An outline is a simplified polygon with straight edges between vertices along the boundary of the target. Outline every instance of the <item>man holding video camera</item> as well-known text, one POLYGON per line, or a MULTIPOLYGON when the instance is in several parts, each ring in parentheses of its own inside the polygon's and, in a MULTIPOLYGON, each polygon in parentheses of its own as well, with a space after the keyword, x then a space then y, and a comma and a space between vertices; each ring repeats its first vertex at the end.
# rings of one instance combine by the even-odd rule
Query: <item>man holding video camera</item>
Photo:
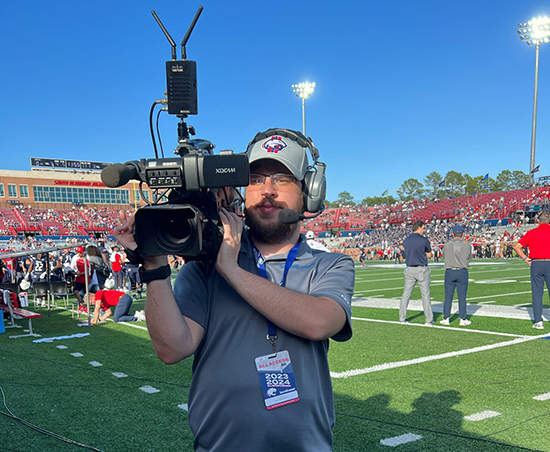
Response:
MULTIPOLYGON (((189 423, 195 436, 195 451, 253 450, 258 451, 290 450, 319 452, 332 450, 332 427, 334 423, 333 395, 327 358, 329 337, 342 342, 351 338, 351 300, 354 284, 354 263, 348 256, 311 249, 299 229, 303 212, 318 213, 323 209, 325 180, 323 174, 308 166, 307 147, 318 164, 313 143, 300 133, 284 129, 271 129, 257 135, 247 148, 250 165, 250 183, 246 189, 245 215, 246 229, 237 215, 222 208, 220 214, 224 230, 223 241, 215 262, 189 262, 180 270, 172 292, 167 256, 144 257, 142 275, 148 283, 146 310, 148 328, 159 358, 167 363, 175 363, 194 355, 193 376, 189 397, 189 423), (316 186, 322 186, 321 194, 314 194, 316 186)), ((137 245, 133 237, 134 217, 127 218, 121 213, 122 225, 115 229, 115 236, 125 248, 136 252, 137 245)))

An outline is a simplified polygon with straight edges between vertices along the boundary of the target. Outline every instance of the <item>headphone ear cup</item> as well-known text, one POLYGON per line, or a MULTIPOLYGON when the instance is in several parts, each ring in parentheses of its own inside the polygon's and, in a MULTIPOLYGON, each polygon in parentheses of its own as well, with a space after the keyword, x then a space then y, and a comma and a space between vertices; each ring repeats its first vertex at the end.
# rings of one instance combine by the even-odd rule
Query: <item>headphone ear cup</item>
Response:
POLYGON ((305 176, 303 183, 303 187, 305 198, 305 211, 311 213, 317 213, 323 209, 326 193, 326 180, 324 172, 316 170, 314 171, 308 171, 305 176))

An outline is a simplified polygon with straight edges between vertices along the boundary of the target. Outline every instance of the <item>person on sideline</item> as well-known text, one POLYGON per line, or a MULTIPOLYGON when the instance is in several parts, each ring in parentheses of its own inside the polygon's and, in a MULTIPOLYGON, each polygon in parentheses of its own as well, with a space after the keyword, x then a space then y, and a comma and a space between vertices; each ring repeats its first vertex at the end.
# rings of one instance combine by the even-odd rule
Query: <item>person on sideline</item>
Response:
POLYGON ((460 323, 460 326, 466 326, 471 324, 471 321, 467 319, 466 300, 468 285, 468 273, 469 263, 472 257, 471 249, 471 245, 462 239, 464 231, 463 226, 457 225, 452 228, 453 239, 445 244, 443 250, 445 262, 445 274, 444 279, 445 295, 445 299, 443 307, 443 319, 439 322, 443 325, 449 325, 451 312, 452 300, 456 289, 458 299, 460 323))
POLYGON ((414 222, 412 229, 413 233, 403 241, 403 248, 405 253, 406 265, 404 272, 405 281, 403 294, 400 302, 399 319, 401 323, 407 323, 407 309, 414 287, 418 283, 421 293, 426 325, 433 325, 433 315, 430 297, 430 270, 428 266, 428 259, 433 257, 430 241, 424 235, 426 228, 425 222, 418 220, 414 222))
POLYGON ((316 249, 327 252, 331 252, 329 248, 328 248, 322 243, 315 240, 315 234, 313 231, 309 231, 306 233, 306 237, 307 243, 312 249, 316 249))
MULTIPOLYGON (((354 284, 354 264, 350 256, 311 249, 300 229, 300 220, 286 225, 279 220, 279 213, 288 208, 299 213, 320 211, 324 196, 311 194, 312 180, 324 187, 324 174, 320 182, 308 165, 307 147, 314 156, 317 151, 312 142, 300 133, 284 129, 271 129, 257 135, 247 148, 250 165, 250 183, 245 190, 245 231, 241 218, 222 207, 220 214, 224 229, 223 241, 214 262, 189 262, 181 268, 172 292, 167 256, 143 257, 142 280, 148 284, 146 304, 147 326, 158 356, 166 363, 175 363, 194 354, 193 375, 189 396, 189 424, 195 437, 194 450, 214 452, 249 449, 265 452, 285 451, 328 452, 332 450, 332 429, 335 419, 332 385, 327 360, 328 338, 346 342, 351 336, 351 300, 354 284)), ((140 253, 133 236, 134 217, 126 218, 121 212, 122 225, 114 229, 114 235, 129 253, 140 253)))
POLYGON ((75 280, 73 288, 74 294, 79 304, 79 311, 82 312, 87 313, 87 309, 80 294, 82 290, 86 291, 86 278, 89 284, 94 271, 94 267, 85 255, 85 251, 83 246, 80 246, 75 249, 77 254, 73 256, 71 263, 71 267, 75 275, 75 280), (86 266, 88 270, 88 276, 85 270, 86 266))
POLYGON ((95 305, 94 314, 93 318, 91 321, 92 324, 105 321, 112 315, 115 322, 144 321, 145 319, 145 313, 142 311, 136 311, 134 315, 129 314, 132 304, 132 298, 124 292, 115 290, 100 290, 94 294, 95 293, 90 293, 90 304, 95 305), (101 316, 100 313, 101 310, 105 311, 101 316), (112 309, 110 308, 114 308, 114 314, 112 309))
POLYGON ((514 245, 514 249, 520 258, 522 258, 530 267, 532 298, 533 311, 534 321, 533 328, 538 329, 544 329, 542 315, 544 287, 546 281, 547 290, 550 290, 550 212, 545 211, 540 213, 537 219, 538 227, 529 231, 514 245), (529 255, 526 254, 525 248, 529 248, 529 255))

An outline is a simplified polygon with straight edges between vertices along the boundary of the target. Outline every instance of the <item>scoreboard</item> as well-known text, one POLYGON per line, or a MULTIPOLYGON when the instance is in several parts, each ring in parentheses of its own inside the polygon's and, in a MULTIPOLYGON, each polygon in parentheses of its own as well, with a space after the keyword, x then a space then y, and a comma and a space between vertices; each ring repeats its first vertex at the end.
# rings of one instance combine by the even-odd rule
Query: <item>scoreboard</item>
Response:
POLYGON ((54 159, 42 158, 37 158, 31 157, 31 167, 44 167, 58 169, 80 170, 95 171, 100 171, 104 168, 110 165, 110 163, 75 160, 54 159))

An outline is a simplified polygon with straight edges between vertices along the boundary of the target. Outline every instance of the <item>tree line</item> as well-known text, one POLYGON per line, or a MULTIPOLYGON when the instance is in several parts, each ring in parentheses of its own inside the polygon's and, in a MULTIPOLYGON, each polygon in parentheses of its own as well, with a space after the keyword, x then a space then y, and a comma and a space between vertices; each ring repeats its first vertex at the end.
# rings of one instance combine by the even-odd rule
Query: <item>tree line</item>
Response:
POLYGON ((423 183, 414 178, 406 179, 397 190, 398 199, 387 195, 387 190, 379 196, 366 197, 359 204, 355 201, 350 193, 346 191, 340 193, 334 202, 327 202, 327 207, 336 208, 343 205, 358 205, 370 206, 378 204, 392 204, 398 201, 406 201, 425 198, 438 199, 447 198, 451 196, 470 196, 478 193, 495 192, 526 188, 529 183, 529 176, 522 171, 503 170, 495 179, 485 175, 473 177, 469 175, 454 171, 449 171, 444 177, 435 170, 425 177, 423 183))

